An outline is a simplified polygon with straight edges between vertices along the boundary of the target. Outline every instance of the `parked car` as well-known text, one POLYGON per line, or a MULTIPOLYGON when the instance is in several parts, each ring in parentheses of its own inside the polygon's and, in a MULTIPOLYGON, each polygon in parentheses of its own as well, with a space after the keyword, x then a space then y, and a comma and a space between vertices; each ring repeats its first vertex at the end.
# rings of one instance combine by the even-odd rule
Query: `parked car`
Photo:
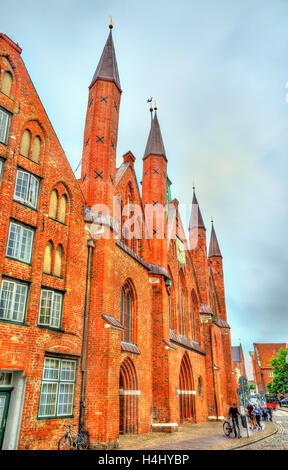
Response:
POLYGON ((284 397, 286 398, 283 398, 279 401, 281 401, 281 405, 288 405, 288 397, 284 397))

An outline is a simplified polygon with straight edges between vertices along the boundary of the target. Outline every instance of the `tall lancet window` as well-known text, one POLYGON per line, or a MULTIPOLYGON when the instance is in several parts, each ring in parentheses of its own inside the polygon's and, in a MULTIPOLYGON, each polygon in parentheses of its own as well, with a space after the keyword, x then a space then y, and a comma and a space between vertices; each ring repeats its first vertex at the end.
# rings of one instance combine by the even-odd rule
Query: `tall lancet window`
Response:
POLYGON ((130 343, 134 341, 133 320, 133 294, 131 289, 128 284, 125 284, 121 291, 121 308, 120 319, 122 326, 123 324, 124 329, 122 333, 122 341, 130 343))

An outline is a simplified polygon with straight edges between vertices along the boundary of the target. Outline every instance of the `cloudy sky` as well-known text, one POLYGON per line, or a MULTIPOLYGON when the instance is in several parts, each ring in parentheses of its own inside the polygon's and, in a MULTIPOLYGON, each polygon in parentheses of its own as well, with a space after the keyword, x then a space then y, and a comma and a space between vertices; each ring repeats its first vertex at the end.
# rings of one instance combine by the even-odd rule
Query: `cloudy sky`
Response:
POLYGON ((216 231, 224 260, 227 306, 233 344, 239 344, 240 338, 246 355, 254 342, 280 342, 288 340, 287 290, 288 268, 287 230, 288 220, 287 195, 288 111, 288 53, 288 0, 177 0, 142 0, 51 0, 47 2, 37 0, 13 0, 13 3, 1 0, 1 29, 23 48, 22 57, 73 169, 77 167, 81 157, 83 132, 89 86, 108 34, 109 15, 113 16, 114 27, 113 34, 123 92, 121 105, 118 148, 118 165, 124 152, 131 149, 137 159, 135 167, 140 180, 142 159, 149 130, 150 116, 146 100, 152 96, 157 99, 159 119, 169 164, 168 173, 173 183, 172 195, 185 204, 191 203, 193 180, 196 185, 198 199, 207 228, 210 233, 210 216, 214 217, 216 231))

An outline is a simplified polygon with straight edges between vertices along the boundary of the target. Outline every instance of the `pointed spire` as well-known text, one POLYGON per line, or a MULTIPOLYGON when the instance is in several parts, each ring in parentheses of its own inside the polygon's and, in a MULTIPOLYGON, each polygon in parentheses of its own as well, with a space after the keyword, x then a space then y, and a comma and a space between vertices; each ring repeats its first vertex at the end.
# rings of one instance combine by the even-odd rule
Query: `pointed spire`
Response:
POLYGON ((212 225, 209 250, 208 258, 215 256, 222 257, 222 255, 219 246, 215 231, 214 229, 213 220, 212 221, 212 225))
POLYGON ((112 24, 109 25, 110 31, 108 37, 99 62, 91 83, 90 87, 99 79, 109 80, 113 81, 121 92, 121 88, 119 75, 116 57, 112 35, 112 24))
POLYGON ((189 231, 193 228, 203 228, 206 230, 204 222, 202 216, 201 212, 196 195, 195 191, 195 187, 193 185, 193 192, 192 207, 189 225, 189 231))
POLYGON ((166 154, 163 142, 160 128, 157 116, 157 112, 155 110, 155 114, 152 122, 150 131, 145 151, 143 159, 144 159, 149 155, 151 154, 156 155, 160 155, 164 156, 165 160, 167 160, 166 155, 166 154))

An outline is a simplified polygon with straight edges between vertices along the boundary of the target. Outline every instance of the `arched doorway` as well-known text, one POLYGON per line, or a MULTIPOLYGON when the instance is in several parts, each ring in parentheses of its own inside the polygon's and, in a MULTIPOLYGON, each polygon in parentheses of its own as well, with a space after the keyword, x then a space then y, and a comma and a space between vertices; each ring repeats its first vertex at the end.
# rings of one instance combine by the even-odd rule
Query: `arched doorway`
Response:
POLYGON ((136 371, 133 362, 129 358, 124 360, 120 367, 119 390, 120 419, 119 426, 119 434, 134 433, 138 433, 138 399, 139 395, 136 371))
POLYGON ((182 359, 180 367, 179 380, 179 395, 180 417, 180 421, 196 421, 195 410, 195 394, 191 363, 187 353, 185 353, 182 359))

